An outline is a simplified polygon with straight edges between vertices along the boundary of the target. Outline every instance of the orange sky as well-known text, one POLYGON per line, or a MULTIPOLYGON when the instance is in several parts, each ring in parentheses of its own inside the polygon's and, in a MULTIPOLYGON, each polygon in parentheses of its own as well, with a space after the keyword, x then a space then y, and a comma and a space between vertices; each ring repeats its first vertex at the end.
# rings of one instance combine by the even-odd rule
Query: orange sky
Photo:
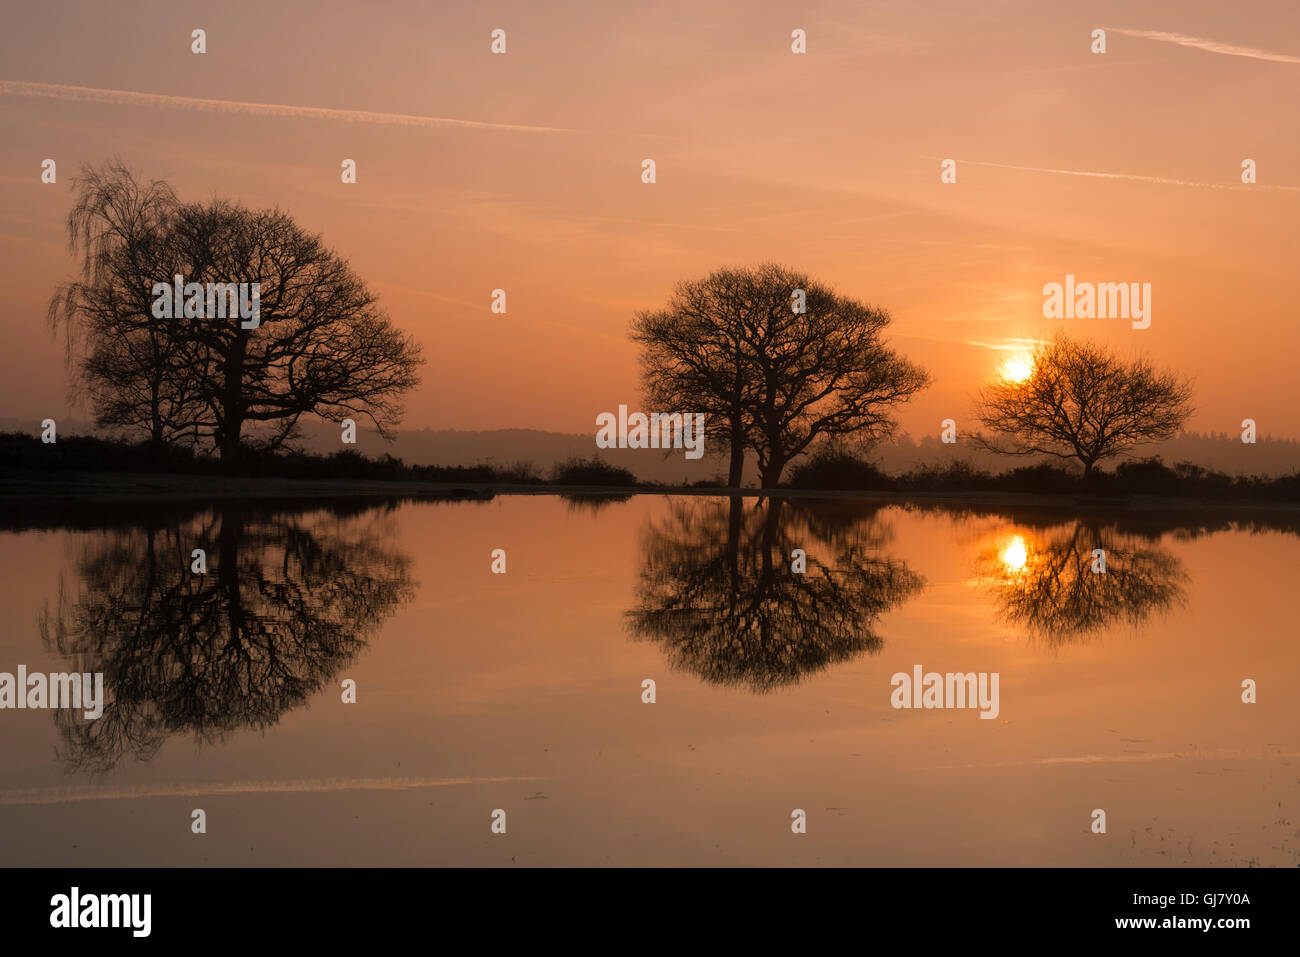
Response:
POLYGON ((634 311, 663 304, 674 282, 724 265, 778 259, 893 313, 892 343, 936 378, 902 415, 913 434, 938 432, 940 418, 969 421, 970 395, 1018 343, 1064 328, 1173 365, 1196 379, 1196 429, 1235 432, 1242 417, 1256 418, 1261 435, 1298 437, 1294 363, 1300 344, 1292 287, 1300 193, 1300 139, 1293 113, 1300 68, 1300 7, 1293 3, 981 3, 513 3, 127 4, 9 5, 0 41, 0 296, 6 341, 0 353, 0 417, 87 416, 67 409, 61 346, 50 338, 43 316, 53 285, 73 272, 62 228, 77 167, 118 155, 146 176, 168 178, 184 199, 224 194, 254 206, 281 205, 341 253, 381 296, 394 321, 420 337, 431 359, 403 426, 476 429, 522 427, 593 433, 596 413, 640 402, 635 351, 624 334, 634 311), (1069 273, 1082 280, 1152 283, 1152 328, 1134 332, 1125 320, 1044 320, 1042 286, 1069 273), (81 94, 66 87, 472 121, 490 126, 392 122, 378 116, 274 115, 245 107, 81 94), (1108 28, 1108 53, 1089 53, 1091 30, 1108 28), (508 315, 490 314, 491 290, 507 289, 508 315), (59 183, 40 184, 40 161, 57 159, 59 183), (939 161, 957 159, 958 183, 940 184, 939 161), (1241 161, 1257 160, 1259 184, 1240 185, 1241 161), (342 158, 358 161, 358 184, 340 184, 342 158), (492 56, 489 33, 505 28, 509 52, 492 56), (808 54, 790 53, 790 31, 807 30, 808 54), (206 29, 208 53, 190 53, 190 30, 206 29), (658 183, 640 182, 641 160, 656 159, 658 183))

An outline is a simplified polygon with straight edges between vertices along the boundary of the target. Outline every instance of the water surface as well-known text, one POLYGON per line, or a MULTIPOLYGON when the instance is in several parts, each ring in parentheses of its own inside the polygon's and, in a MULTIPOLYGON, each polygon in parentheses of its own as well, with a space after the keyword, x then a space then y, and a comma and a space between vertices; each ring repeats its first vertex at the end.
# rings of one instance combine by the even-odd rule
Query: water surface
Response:
POLYGON ((14 865, 209 864, 1296 865, 1300 848, 1300 729, 1292 572, 1300 563, 1296 524, 1177 521, 1150 515, 902 508, 859 501, 787 502, 645 495, 624 500, 505 496, 488 502, 120 508, 59 519, 8 516, 0 526, 0 671, 103 671, 109 701, 97 722, 64 711, 0 710, 0 859, 14 865), (924 671, 999 673, 999 715, 989 721, 973 710, 894 710, 891 675, 924 671), (192 549, 206 549, 208 573, 191 573, 192 549), (192 809, 207 812, 207 834, 191 834, 192 809), (1092 810, 1106 810, 1107 834, 1091 833, 1092 810), (1245 678, 1258 682, 1258 704, 1241 702, 1245 678), (807 834, 791 833, 792 810, 807 812, 807 834), (493 810, 506 810, 507 834, 490 832, 493 810), (506 574, 490 572, 495 548, 506 549, 506 574), (356 704, 342 702, 344 679, 356 681, 356 704), (656 682, 656 703, 642 703, 644 679, 656 682), (796 548, 807 556, 805 573, 790 571, 796 548), (1106 575, 1091 571, 1098 548, 1106 553, 1106 575))

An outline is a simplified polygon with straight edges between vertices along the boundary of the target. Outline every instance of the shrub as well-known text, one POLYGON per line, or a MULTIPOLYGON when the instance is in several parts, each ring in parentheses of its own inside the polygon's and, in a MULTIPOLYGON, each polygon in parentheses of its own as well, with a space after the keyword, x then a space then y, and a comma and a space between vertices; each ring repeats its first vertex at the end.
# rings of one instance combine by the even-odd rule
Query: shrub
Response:
POLYGON ((638 484, 634 474, 626 469, 608 464, 597 457, 593 456, 587 459, 571 458, 556 465, 552 473, 552 483, 562 485, 601 486, 629 486, 638 484))
POLYGON ((899 482, 906 488, 924 491, 984 491, 996 488, 996 481, 991 474, 972 465, 964 460, 953 460, 942 466, 926 465, 911 471, 900 477, 899 482))
POLYGON ((892 487, 893 481, 873 464, 851 454, 840 452, 822 452, 793 467, 787 484, 792 488, 803 489, 848 490, 880 490, 892 487))
POLYGON ((1045 463, 1030 466, 1021 466, 999 477, 1001 485, 1012 491, 1052 493, 1061 493, 1077 490, 1082 480, 1081 475, 1060 467, 1045 463))

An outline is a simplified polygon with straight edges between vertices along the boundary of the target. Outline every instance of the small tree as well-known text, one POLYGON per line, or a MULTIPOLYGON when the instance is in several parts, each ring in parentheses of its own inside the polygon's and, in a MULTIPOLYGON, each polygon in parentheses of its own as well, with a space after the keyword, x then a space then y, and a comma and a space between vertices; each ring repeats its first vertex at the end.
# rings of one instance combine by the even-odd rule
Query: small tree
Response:
POLYGON ((1091 477, 1097 464, 1142 445, 1174 438, 1192 412, 1190 381, 1171 371, 1159 371, 1145 358, 1122 360, 1094 343, 1058 336, 1036 349, 1031 373, 1021 381, 1003 380, 981 389, 977 404, 977 418, 994 435, 977 437, 983 446, 998 453, 1021 456, 1044 455, 1080 461, 1087 477, 1091 477))

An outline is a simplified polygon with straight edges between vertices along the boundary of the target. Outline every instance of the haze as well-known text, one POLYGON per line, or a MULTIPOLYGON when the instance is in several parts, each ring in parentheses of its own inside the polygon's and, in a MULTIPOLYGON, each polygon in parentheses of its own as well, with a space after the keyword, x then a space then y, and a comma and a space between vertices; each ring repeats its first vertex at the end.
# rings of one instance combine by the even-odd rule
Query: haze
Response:
POLYGON ((1188 429, 1235 432, 1251 416, 1263 435, 1294 437, 1294 224, 1300 196, 1300 135, 1292 118, 1300 63, 1300 11, 1280 1, 1195 11, 1181 5, 981 3, 646 4, 251 4, 9 5, 0 34, 0 302, 7 341, 0 353, 0 405, 14 418, 69 417, 62 345, 51 338, 43 317, 52 289, 74 269, 63 229, 78 166, 118 156, 146 177, 167 178, 187 200, 222 194, 252 206, 282 206, 351 261, 399 325, 420 337, 430 361, 402 427, 484 429, 515 427, 593 433, 596 414, 641 400, 635 349, 625 336, 634 311, 661 306, 675 282, 727 264, 782 261, 894 314, 891 343, 933 373, 936 383, 903 411, 903 427, 918 435, 937 432, 941 418, 968 422, 972 392, 1027 343, 1063 327, 1194 375, 1198 410, 1188 429), (1136 332, 1125 320, 1044 320, 1042 286, 1070 274, 1087 281, 1152 283, 1152 327, 1136 332), (494 288, 508 291, 508 315, 489 312, 494 288), (508 53, 490 54, 490 31, 507 30, 508 53), (58 184, 40 184, 40 162, 57 160, 58 184), (942 159, 957 160, 957 184, 939 182, 942 159), (358 183, 340 183, 342 159, 357 160, 358 183), (1107 54, 1089 52, 1093 29, 1107 29, 1107 54), (192 29, 207 30, 207 54, 190 53, 192 29), (792 29, 807 31, 807 55, 791 54, 792 29), (1258 163, 1258 184, 1240 183, 1244 158, 1258 163), (657 161, 657 183, 641 183, 642 159, 657 161))

